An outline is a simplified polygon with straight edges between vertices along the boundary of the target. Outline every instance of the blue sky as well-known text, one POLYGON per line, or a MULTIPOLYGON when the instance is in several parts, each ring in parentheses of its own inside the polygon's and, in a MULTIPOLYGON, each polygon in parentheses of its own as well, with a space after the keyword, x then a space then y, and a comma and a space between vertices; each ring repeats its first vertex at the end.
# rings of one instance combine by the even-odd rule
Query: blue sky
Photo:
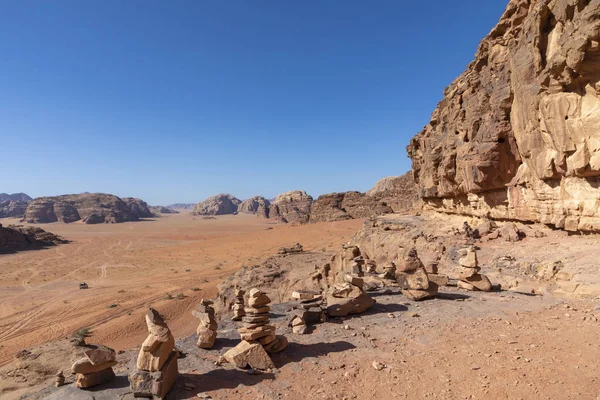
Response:
POLYGON ((427 2, 330 0, 286 1, 116 0, 90 1, 3 1, 0 16, 0 155, 2 162, 0 192, 27 192, 31 197, 89 191, 139 197, 153 204, 195 202, 222 191, 243 198, 261 194, 271 198, 283 191, 302 188, 314 196, 334 191, 367 190, 381 177, 402 174, 411 168, 405 149, 411 137, 423 129, 447 85, 471 62, 480 40, 493 28, 506 6, 507 0, 432 0, 427 2))

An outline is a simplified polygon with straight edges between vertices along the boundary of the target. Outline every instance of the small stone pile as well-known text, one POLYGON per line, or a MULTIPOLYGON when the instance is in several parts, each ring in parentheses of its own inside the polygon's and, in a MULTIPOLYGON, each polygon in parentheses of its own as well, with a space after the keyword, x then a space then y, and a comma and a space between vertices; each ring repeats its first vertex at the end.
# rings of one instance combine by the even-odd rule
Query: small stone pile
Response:
POLYGON ((435 296, 438 292, 438 284, 429 280, 428 275, 423 264, 419 258, 416 249, 412 248, 404 258, 396 274, 396 278, 402 289, 405 296, 412 300, 418 301, 435 296))
POLYGON ((364 281, 362 277, 358 277, 350 274, 344 274, 344 283, 336 284, 329 288, 326 294, 327 311, 327 315, 331 317, 344 317, 350 314, 355 314, 362 313, 375 304, 375 300, 368 295, 363 289, 364 281))
POLYGON ((391 261, 383 267, 383 272, 378 276, 383 279, 395 280, 396 278, 396 267, 395 262, 391 261))
POLYGON ((196 317, 200 319, 200 323, 197 329, 198 338, 197 345, 199 348, 210 349, 214 346, 217 335, 217 323, 215 319, 215 309, 212 307, 213 301, 204 299, 196 306, 197 310, 192 311, 192 314, 196 317))
POLYGON ((293 291, 291 297, 300 302, 291 312, 289 316, 289 325, 294 333, 300 334, 304 334, 308 333, 308 323, 321 323, 326 321, 326 316, 323 303, 323 296, 317 293, 306 291, 293 291))
POLYGON ((263 370, 274 368, 274 364, 267 353, 276 353, 281 351, 288 346, 288 342, 287 337, 275 334, 275 326, 269 324, 270 298, 263 292, 255 288, 248 291, 248 307, 245 308, 245 315, 242 319, 243 323, 243 327, 239 329, 242 342, 226 352, 222 357, 220 361, 226 361, 234 365, 239 368, 244 368, 248 366, 254 369, 263 370))
POLYGON ((296 243, 294 246, 288 247, 281 247, 278 252, 278 254, 294 254, 301 253, 304 251, 303 247, 300 243, 296 243))
MULTIPOLYGON (((76 361, 72 366, 72 372, 76 374, 76 386, 79 388, 88 388, 112 381, 115 377, 112 367, 117 364, 115 351, 107 347, 100 345, 87 345, 88 349, 84 351, 84 357, 76 361)), ((61 380, 64 385, 64 377, 61 372, 57 377, 57 387, 61 380)))
POLYGON ((487 292, 492 290, 492 286, 487 276, 478 273, 481 269, 478 264, 477 254, 475 248, 473 246, 459 250, 459 255, 464 256, 459 259, 458 276, 458 287, 471 291, 485 291, 487 292))
POLYGON ((65 379, 64 375, 62 371, 60 371, 56 374, 55 387, 59 387, 64 385, 65 383, 65 379))
POLYGON ((241 321, 245 314, 244 307, 245 309, 244 300, 245 291, 240 289, 236 289, 235 294, 236 298, 232 307, 233 314, 232 321, 241 321))
POLYGON ((137 363, 138 370, 130 374, 129 378, 131 389, 135 397, 142 397, 151 398, 156 397, 163 399, 172 388, 178 375, 178 369, 177 360, 180 354, 175 349, 175 340, 170 330, 159 313, 151 307, 145 317, 149 334, 143 343, 138 356, 137 363))
POLYGON ((373 260, 368 260, 366 263, 366 273, 371 274, 375 274, 377 273, 376 268, 376 262, 373 260))
POLYGON ((364 270, 365 260, 363 256, 359 255, 353 259, 351 264, 350 265, 350 272, 360 277, 364 276, 364 270))
POLYGON ((448 275, 440 274, 438 269, 439 263, 438 259, 437 261, 432 261, 427 264, 425 268, 430 282, 435 282, 439 286, 448 286, 449 281, 448 275))

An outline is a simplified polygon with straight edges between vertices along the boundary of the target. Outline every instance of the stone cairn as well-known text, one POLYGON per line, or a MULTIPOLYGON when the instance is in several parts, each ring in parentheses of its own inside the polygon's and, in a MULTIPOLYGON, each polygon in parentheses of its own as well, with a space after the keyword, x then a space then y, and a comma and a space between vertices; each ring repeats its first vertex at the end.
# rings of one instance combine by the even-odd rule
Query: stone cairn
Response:
POLYGON ((62 371, 60 371, 56 374, 55 387, 59 387, 64 385, 65 383, 65 379, 64 375, 62 371))
POLYGON ((350 271, 351 273, 360 277, 364 276, 364 270, 365 260, 363 256, 359 255, 354 258, 353 259, 351 264, 350 265, 350 271))
POLYGON ((215 311, 212 305, 214 301, 203 299, 201 301, 197 306, 197 310, 192 311, 192 314, 200 320, 200 324, 197 328, 198 339, 197 346, 204 349, 210 349, 214 346, 217 335, 217 323, 215 319, 215 311))
POLYGON ((383 267, 383 271, 379 276, 380 278, 385 279, 392 280, 396 280, 396 267, 395 262, 391 261, 383 267))
POLYGON ((232 307, 233 314, 232 321, 241 321, 245 314, 245 310, 244 299, 245 291, 240 289, 236 289, 235 294, 236 298, 232 307))
POLYGON ((426 273, 427 271, 428 278, 430 282, 435 282, 439 286, 447 286, 449 282, 449 276, 442 274, 440 274, 438 269, 439 263, 439 259, 437 259, 428 263, 425 267, 426 273))
POLYGON ((459 259, 458 277, 458 281, 457 283, 458 287, 471 291, 484 291, 488 292, 492 290, 492 286, 487 276, 479 273, 481 269, 478 264, 477 254, 475 248, 472 246, 458 251, 459 255, 464 256, 459 259))
POLYGON ((143 343, 138 356, 137 363, 138 370, 132 373, 129 377, 131 389, 135 397, 158 398, 163 399, 172 388, 178 375, 178 369, 177 360, 180 354, 175 349, 175 340, 170 330, 158 312, 151 307, 145 317, 148 330, 148 335, 143 343))
POLYGON ((368 260, 366 263, 366 273, 371 274, 375 274, 377 273, 376 268, 376 262, 373 260, 368 260))
POLYGON ((245 308, 245 315, 242 319, 243 323, 243 327, 239 329, 241 340, 240 344, 226 352, 219 361, 221 362, 226 361, 232 364, 238 368, 245 368, 249 366, 254 369, 263 370, 274 368, 274 365, 268 354, 280 352, 288 346, 288 341, 286 337, 275 334, 275 326, 269 324, 270 298, 263 292, 255 288, 248 291, 248 307, 245 308))
POLYGON ((396 278, 405 296, 412 300, 418 301, 435 296, 438 292, 438 284, 429 280, 426 270, 422 262, 419 258, 416 249, 412 248, 406 255, 397 271, 396 278))
MULTIPOLYGON (((88 349, 84 351, 84 357, 76 361, 72 366, 72 372, 76 374, 76 386, 79 388, 88 388, 112 381, 115 377, 112 367, 117 364, 115 351, 107 347, 99 345, 88 345, 88 349)), ((64 377, 61 372, 57 377, 56 385, 59 386, 59 382, 64 385, 64 377)))
POLYGON ((321 323, 326 321, 325 305, 321 294, 308 291, 293 291, 291 297, 300 303, 289 314, 288 324, 296 334, 304 334, 308 333, 308 328, 307 324, 317 323, 321 323))

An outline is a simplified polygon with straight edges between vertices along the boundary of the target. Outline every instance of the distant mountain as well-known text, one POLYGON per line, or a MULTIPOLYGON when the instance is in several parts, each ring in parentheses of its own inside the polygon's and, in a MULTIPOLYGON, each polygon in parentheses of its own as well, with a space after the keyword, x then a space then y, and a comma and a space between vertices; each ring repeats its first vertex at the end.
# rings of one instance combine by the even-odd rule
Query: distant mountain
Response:
POLYGON ((176 203, 174 204, 173 204, 166 206, 167 208, 176 209, 185 209, 185 210, 189 209, 193 209, 195 205, 195 203, 176 203))
POLYGON ((7 201, 5 200, 19 201, 28 202, 32 200, 32 198, 26 194, 24 193, 13 193, 15 194, 0 193, 0 202, 7 201))

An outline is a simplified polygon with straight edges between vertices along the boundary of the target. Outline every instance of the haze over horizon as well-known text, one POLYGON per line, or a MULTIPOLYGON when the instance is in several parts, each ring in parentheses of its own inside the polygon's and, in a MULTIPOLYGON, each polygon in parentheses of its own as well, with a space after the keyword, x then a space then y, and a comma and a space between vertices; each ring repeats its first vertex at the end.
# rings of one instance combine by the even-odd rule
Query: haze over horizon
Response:
POLYGON ((353 190, 367 191, 381 177, 402 174, 411 168, 405 149, 410 139, 424 127, 446 88, 472 60, 480 40, 491 30, 506 7, 506 0, 412 3, 381 1, 374 6, 361 2, 211 2, 108 1, 95 3, 71 1, 39 1, 5 3, 0 18, 0 127, 4 170, 0 193, 24 192, 33 197, 85 192, 104 192, 126 197, 139 197, 151 204, 194 203, 224 191, 242 199, 260 195, 270 198, 288 190, 301 189, 316 197, 325 193, 353 190))

